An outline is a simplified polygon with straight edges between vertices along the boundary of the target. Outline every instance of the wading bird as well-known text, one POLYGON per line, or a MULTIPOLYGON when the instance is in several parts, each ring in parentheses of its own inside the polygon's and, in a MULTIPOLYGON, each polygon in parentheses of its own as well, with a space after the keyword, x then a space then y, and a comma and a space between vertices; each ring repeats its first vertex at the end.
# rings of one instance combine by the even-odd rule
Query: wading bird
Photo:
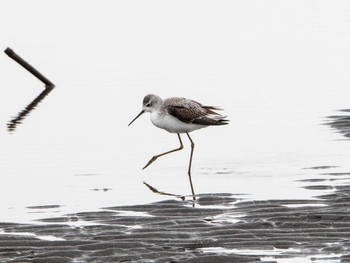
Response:
POLYGON ((191 143, 191 151, 188 169, 188 173, 193 197, 195 196, 191 177, 191 170, 193 153, 195 144, 188 133, 201 128, 211 126, 224 125, 228 124, 228 120, 223 116, 213 110, 221 110, 217 107, 213 106, 205 106, 195 101, 189 99, 177 97, 173 97, 162 100, 159 96, 152 94, 144 96, 142 111, 129 123, 128 127, 139 117, 146 112, 151 112, 151 120, 154 125, 171 133, 176 133, 180 143, 180 147, 154 156, 150 160, 143 168, 144 169, 154 162, 157 158, 183 149, 183 144, 179 133, 186 133, 191 143))

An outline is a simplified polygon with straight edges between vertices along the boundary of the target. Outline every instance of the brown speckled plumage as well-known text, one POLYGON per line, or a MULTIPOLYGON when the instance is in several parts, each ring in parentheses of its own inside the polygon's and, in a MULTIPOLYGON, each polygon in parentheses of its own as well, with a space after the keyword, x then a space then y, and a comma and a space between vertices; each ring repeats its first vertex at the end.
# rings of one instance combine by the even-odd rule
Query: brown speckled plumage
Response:
POLYGON ((162 107, 170 114, 183 122, 204 125, 223 125, 228 124, 228 120, 223 116, 213 110, 221 110, 214 106, 205 106, 195 101, 184 98, 172 97, 164 100, 162 107))

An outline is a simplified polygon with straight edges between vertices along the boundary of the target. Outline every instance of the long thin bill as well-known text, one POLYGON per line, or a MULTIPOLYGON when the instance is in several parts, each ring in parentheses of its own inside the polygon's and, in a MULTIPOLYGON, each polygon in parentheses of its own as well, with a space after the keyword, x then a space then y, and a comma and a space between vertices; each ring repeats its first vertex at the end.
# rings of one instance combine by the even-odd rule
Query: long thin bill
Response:
POLYGON ((144 113, 144 110, 143 110, 129 123, 128 126, 129 126, 139 117, 144 113))

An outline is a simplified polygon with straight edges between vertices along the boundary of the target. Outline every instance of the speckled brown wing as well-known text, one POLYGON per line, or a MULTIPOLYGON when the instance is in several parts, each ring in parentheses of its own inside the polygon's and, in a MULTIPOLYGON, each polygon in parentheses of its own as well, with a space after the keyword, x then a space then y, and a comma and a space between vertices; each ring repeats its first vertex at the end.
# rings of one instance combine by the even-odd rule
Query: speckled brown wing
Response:
POLYGON ((183 98, 169 98, 164 101, 164 105, 167 110, 171 115, 175 117, 181 121, 186 123, 190 123, 202 125, 222 125, 227 124, 228 120, 226 120, 224 116, 222 116, 213 110, 219 110, 219 108, 212 106, 204 106, 196 101, 190 100, 183 98))

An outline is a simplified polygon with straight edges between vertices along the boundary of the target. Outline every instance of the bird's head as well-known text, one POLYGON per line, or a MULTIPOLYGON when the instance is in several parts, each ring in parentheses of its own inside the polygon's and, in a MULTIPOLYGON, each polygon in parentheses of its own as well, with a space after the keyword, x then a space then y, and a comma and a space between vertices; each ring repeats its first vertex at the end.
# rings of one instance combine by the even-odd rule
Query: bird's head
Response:
POLYGON ((158 109, 162 104, 162 99, 158 96, 153 94, 149 94, 145 96, 143 100, 143 111, 146 112, 153 112, 153 111, 158 109))
POLYGON ((143 102, 142 111, 127 125, 129 126, 139 117, 144 113, 147 112, 152 112, 160 108, 162 104, 163 101, 162 100, 159 96, 153 94, 149 94, 144 97, 143 102))

